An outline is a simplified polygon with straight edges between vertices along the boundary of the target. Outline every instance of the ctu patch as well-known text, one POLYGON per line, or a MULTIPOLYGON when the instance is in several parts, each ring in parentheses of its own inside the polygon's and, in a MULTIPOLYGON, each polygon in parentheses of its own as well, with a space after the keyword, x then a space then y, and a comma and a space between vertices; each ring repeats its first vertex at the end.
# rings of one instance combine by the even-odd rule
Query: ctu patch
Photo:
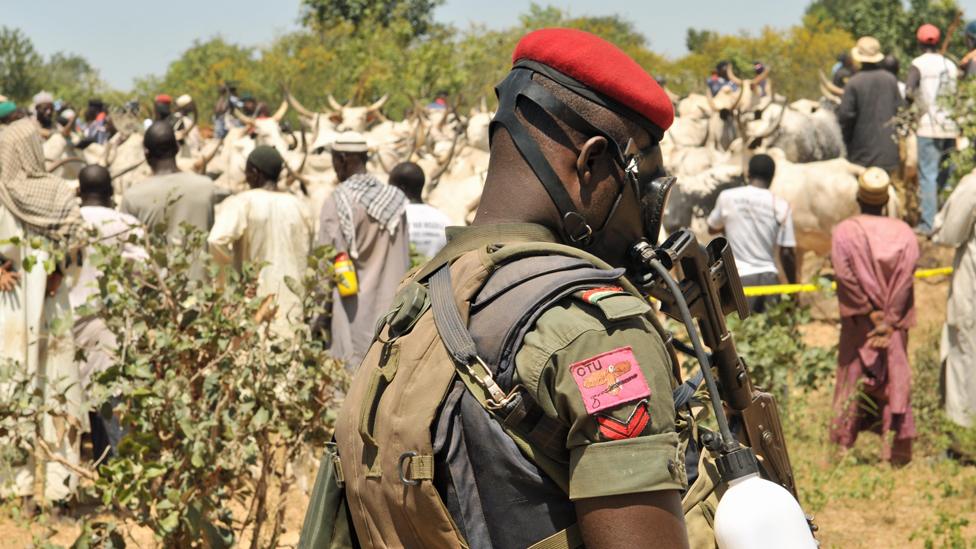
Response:
POLYGON ((640 367, 630 346, 626 346, 603 353, 571 365, 572 376, 581 394, 587 413, 591 414, 626 403, 650 397, 650 390, 643 372, 640 367))
POLYGON ((609 440, 620 440, 632 438, 639 436, 648 424, 650 420, 650 416, 647 408, 647 401, 643 400, 636 405, 630 417, 625 421, 621 421, 609 416, 601 414, 596 417, 599 427, 600 433, 609 440))

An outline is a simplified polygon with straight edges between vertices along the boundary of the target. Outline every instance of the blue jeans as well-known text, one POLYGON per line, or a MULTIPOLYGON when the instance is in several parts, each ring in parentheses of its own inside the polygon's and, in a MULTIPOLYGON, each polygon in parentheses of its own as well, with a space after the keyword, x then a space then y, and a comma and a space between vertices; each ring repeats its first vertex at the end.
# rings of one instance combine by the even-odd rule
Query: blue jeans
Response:
POLYGON ((951 171, 949 166, 943 167, 943 163, 955 145, 955 140, 938 138, 917 137, 919 187, 921 211, 921 217, 918 228, 927 231, 932 231, 934 220, 939 208, 939 193, 944 187, 951 171))

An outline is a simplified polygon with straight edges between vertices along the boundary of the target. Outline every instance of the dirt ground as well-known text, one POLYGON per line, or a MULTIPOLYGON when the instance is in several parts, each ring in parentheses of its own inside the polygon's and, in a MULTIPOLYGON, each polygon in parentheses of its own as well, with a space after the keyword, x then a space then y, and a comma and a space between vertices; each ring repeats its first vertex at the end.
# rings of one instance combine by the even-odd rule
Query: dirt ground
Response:
MULTIPOLYGON (((902 468, 893 468, 879 461, 880 438, 871 434, 862 435, 854 449, 841 459, 827 440, 832 383, 826 385, 809 394, 795 393, 784 408, 791 455, 804 509, 815 516, 820 529, 818 536, 824 548, 976 548, 976 467, 962 465, 945 457, 945 450, 926 433, 930 426, 919 425, 920 436, 912 463, 902 468)), ((0 512, 0 546, 12 548, 54 546, 70 546, 80 530, 80 518, 85 512, 76 510, 72 516, 55 517, 41 522, 22 516, 16 506, 7 504, 0 512)), ((938 345, 937 335, 943 321, 948 287, 947 279, 943 277, 916 283, 917 325, 910 338, 910 357, 923 346, 938 345)), ((829 347, 836 345, 839 333, 835 300, 827 296, 810 299, 815 320, 803 328, 805 339, 809 345, 829 347)), ((282 538, 282 547, 295 547, 308 498, 298 489, 292 491, 286 517, 286 531, 282 538)), ((950 265, 951 252, 926 245, 921 268, 950 265)), ((155 547, 151 532, 136 529, 128 543, 134 547, 155 547)), ((920 398, 919 391, 936 391, 937 387, 915 385, 916 398, 920 398)))

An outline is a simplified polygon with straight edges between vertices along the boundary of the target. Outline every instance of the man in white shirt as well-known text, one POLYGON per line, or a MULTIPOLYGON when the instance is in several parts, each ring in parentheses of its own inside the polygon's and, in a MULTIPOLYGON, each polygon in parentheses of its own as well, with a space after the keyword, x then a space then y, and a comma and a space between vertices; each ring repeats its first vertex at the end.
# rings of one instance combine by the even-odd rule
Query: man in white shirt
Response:
POLYGON ((409 201, 406 207, 409 240, 419 254, 428 259, 437 254, 446 244, 446 227, 450 225, 450 219, 441 211, 423 202, 422 193, 425 183, 425 174, 420 166, 411 162, 403 162, 394 167, 389 176, 389 184, 402 190, 409 201))
POLYGON ((917 30, 917 39, 923 54, 913 60, 907 76, 906 85, 908 98, 917 106, 920 114, 917 131, 918 166, 921 218, 916 228, 917 233, 928 235, 932 232, 936 215, 939 209, 938 195, 946 183, 949 173, 948 167, 943 167, 943 162, 954 148, 958 127, 939 98, 955 93, 958 71, 955 63, 939 53, 940 31, 935 25, 925 24, 917 30))
MULTIPOLYGON (((708 218, 709 231, 713 234, 724 232, 730 243, 743 286, 768 285, 796 281, 795 240, 791 209, 786 201, 775 196, 769 189, 775 173, 775 163, 769 155, 759 154, 750 158, 748 174, 749 184, 720 192, 715 206, 708 218)), ((750 308, 755 312, 761 312, 769 305, 778 300, 776 296, 749 297, 750 308)))
MULTIPOLYGON (((70 282, 69 301, 75 316, 75 321, 72 332, 76 347, 84 351, 84 358, 78 362, 82 388, 87 393, 93 378, 114 364, 117 345, 115 334, 109 329, 98 310, 98 303, 92 298, 99 293, 99 278, 103 275, 91 262, 91 257, 97 251, 90 245, 84 252, 81 263, 74 262, 67 272, 70 282)), ((98 232, 100 244, 120 246, 124 258, 132 260, 148 260, 148 255, 142 246, 128 242, 131 234, 140 240, 144 234, 141 222, 132 216, 115 210, 113 206, 113 189, 110 175, 106 168, 98 165, 88 165, 79 172, 79 194, 81 201, 80 211, 87 227, 98 232)), ((89 412, 92 433, 93 453, 98 460, 109 446, 114 453, 122 434, 118 421, 95 412, 89 412)))
POLYGON ((313 214, 308 204, 289 192, 277 189, 277 181, 283 168, 283 159, 275 148, 267 146, 258 146, 249 154, 244 174, 251 189, 229 197, 223 202, 207 240, 217 262, 240 269, 244 263, 263 264, 258 276, 257 292, 259 296, 274 295, 277 312, 272 327, 278 335, 288 338, 303 321, 302 296, 297 295, 284 283, 287 276, 300 283, 305 271, 313 233, 313 214))

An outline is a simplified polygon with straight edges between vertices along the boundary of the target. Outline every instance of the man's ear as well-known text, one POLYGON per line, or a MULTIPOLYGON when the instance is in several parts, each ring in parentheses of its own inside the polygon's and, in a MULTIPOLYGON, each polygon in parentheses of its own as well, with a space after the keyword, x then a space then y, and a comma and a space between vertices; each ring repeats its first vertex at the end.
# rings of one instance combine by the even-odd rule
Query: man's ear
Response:
POLYGON ((608 145, 607 139, 602 136, 596 136, 588 139, 582 146, 576 162, 576 168, 579 181, 581 186, 586 186, 591 183, 593 175, 593 171, 596 161, 606 153, 608 145))

